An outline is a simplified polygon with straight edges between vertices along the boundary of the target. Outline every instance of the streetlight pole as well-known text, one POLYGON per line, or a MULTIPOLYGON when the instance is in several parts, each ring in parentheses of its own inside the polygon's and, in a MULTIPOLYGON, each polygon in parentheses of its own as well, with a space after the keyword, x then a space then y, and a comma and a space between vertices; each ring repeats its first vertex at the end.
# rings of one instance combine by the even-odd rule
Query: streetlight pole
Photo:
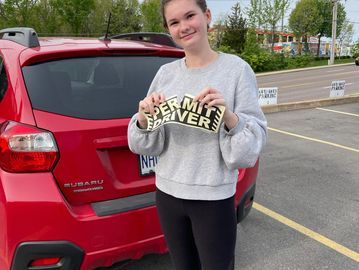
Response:
POLYGON ((337 21, 337 4, 338 0, 332 0, 333 6, 332 26, 332 34, 331 51, 329 65, 333 65, 334 64, 335 50, 336 39, 337 21))

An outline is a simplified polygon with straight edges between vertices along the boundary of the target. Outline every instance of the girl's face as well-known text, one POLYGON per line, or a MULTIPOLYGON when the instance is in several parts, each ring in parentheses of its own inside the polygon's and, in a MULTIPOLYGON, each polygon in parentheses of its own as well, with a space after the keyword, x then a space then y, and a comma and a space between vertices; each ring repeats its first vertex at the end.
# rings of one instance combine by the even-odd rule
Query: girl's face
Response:
POLYGON ((169 32, 176 43, 182 47, 185 50, 200 49, 205 42, 209 43, 208 42, 207 31, 207 26, 211 20, 211 12, 207 9, 204 13, 201 9, 197 4, 195 0, 173 0, 166 4, 164 9, 164 13, 166 20, 167 25, 169 32))

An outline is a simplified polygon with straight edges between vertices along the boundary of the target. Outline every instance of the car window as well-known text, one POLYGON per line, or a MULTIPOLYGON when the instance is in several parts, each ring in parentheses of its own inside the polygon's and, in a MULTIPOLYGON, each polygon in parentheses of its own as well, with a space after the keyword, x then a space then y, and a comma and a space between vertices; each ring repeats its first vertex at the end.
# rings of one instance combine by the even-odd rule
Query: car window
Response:
POLYGON ((102 119, 125 118, 129 117, 136 113, 138 108, 138 103, 147 93, 149 86, 160 66, 164 64, 175 60, 177 58, 146 56, 133 56, 129 57, 119 56, 109 57, 73 58, 42 63, 24 67, 22 70, 29 95, 33 108, 46 111, 73 117, 89 119, 102 119))
POLYGON ((6 91, 8 87, 8 79, 6 74, 5 65, 3 64, 3 60, 0 56, 0 103, 5 95, 6 91))

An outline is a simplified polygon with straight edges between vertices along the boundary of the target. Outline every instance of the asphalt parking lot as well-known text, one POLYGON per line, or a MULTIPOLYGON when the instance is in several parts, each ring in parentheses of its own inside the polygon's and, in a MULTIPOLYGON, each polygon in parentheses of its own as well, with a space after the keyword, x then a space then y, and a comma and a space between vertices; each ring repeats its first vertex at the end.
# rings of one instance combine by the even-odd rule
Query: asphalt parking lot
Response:
MULTIPOLYGON (((261 157, 260 170, 253 209, 245 221, 238 225, 238 233, 236 253, 236 269, 246 270, 298 270, 336 269, 355 270, 359 269, 359 130, 359 102, 341 105, 267 114, 269 130, 269 139, 261 157)), ((142 270, 172 270, 170 259, 167 255, 148 255, 141 259, 113 269, 142 270)))

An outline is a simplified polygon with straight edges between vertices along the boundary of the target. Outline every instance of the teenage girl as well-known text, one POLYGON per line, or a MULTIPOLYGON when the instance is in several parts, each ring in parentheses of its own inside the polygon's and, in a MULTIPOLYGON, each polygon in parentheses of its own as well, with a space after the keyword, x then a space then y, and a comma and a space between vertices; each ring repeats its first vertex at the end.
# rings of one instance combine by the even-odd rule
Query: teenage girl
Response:
POLYGON ((139 111, 131 120, 128 131, 129 148, 137 154, 159 156, 159 160, 156 169, 156 202, 161 224, 175 269, 180 270, 221 270, 234 269, 234 255, 236 240, 236 220, 234 200, 239 167, 244 168, 254 166, 266 141, 266 120, 260 108, 257 97, 257 87, 255 75, 249 65, 238 56, 217 52, 211 49, 208 41, 207 30, 211 20, 211 13, 204 0, 161 0, 161 9, 165 26, 176 43, 185 50, 184 58, 162 66, 156 75, 145 98, 139 102, 139 111), (175 124, 167 124, 151 132, 147 131, 147 121, 143 112, 154 113, 154 108, 171 96, 177 95, 179 102, 186 93, 195 96, 194 100, 208 106, 219 105, 226 107, 219 133, 208 133, 199 129, 175 124))

